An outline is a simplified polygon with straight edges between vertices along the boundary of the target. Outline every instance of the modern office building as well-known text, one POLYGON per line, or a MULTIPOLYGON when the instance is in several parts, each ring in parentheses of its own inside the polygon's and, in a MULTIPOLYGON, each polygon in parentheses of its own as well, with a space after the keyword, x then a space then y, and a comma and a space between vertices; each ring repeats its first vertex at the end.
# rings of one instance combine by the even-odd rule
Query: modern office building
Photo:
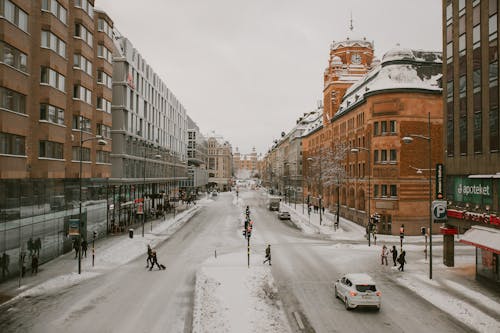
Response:
POLYGON ((498 41, 498 0, 475 0, 471 1, 455 0, 443 0, 443 37, 444 61, 443 65, 444 117, 444 142, 445 198, 448 202, 448 227, 457 229, 461 233, 469 229, 461 240, 476 247, 476 276, 500 285, 499 257, 500 253, 500 139, 498 41))
POLYGON ((45 0, 41 1, 3 0, 0 4, 0 238, 0 251, 10 256, 11 272, 18 271, 20 254, 30 248, 35 241, 41 245, 40 258, 43 262, 71 248, 71 241, 67 238, 69 218, 79 218, 80 195, 83 208, 83 222, 92 221, 83 228, 83 237, 93 230, 106 232, 106 178, 112 174, 109 156, 111 149, 111 86, 109 78, 113 76, 112 59, 106 50, 111 50, 113 45, 111 31, 114 23, 104 12, 94 11, 92 0, 70 1, 45 0))
POLYGON ((135 223, 143 217, 136 214, 142 210, 146 212, 151 208, 160 209, 170 200, 180 196, 181 189, 187 185, 187 138, 188 120, 185 108, 130 41, 115 29, 113 63, 113 93, 112 104, 113 124, 112 128, 113 148, 111 156, 112 174, 109 181, 112 200, 110 214, 112 228, 124 229, 129 225, 135 223))
POLYGON ((197 124, 188 116, 188 142, 187 147, 188 169, 188 180, 186 186, 186 190, 188 193, 195 194, 206 189, 208 182, 208 174, 207 167, 208 158, 207 154, 208 150, 208 142, 201 132, 197 124))

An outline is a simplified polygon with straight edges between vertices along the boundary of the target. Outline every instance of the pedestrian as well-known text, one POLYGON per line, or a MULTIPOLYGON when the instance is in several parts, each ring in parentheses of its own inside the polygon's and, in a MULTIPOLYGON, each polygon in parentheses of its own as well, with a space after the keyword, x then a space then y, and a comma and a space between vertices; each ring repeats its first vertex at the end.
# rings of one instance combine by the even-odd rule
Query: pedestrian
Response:
POLYGON ((398 255, 398 252, 395 245, 393 245, 392 250, 389 251, 393 254, 392 255, 394 266, 396 266, 397 259, 398 255))
POLYGON ((326 207, 322 206, 322 211, 323 215, 325 212, 325 208, 326 207))
POLYGON ((34 242, 34 250, 36 253, 39 258, 39 254, 41 247, 41 239, 38 237, 34 242))
POLYGON ((267 261, 268 262, 270 267, 271 265, 271 246, 269 243, 265 251, 265 258, 266 258, 263 262, 264 265, 267 261))
POLYGON ((2 276, 2 277, 6 277, 5 276, 7 272, 7 276, 10 273, 8 268, 10 263, 10 259, 9 255, 4 252, 1 258, 2 276))
POLYGON ((83 239, 82 244, 82 256, 83 254, 86 258, 87 256, 87 252, 88 244, 86 240, 87 239, 83 239))
POLYGON ((73 247, 75 251, 75 259, 77 259, 79 252, 80 248, 78 247, 80 247, 80 243, 78 238, 74 238, 73 243, 73 247))
POLYGON ((24 276, 26 272, 26 268, 24 264, 25 262, 26 255, 26 251, 22 250, 20 254, 21 271, 21 277, 25 277, 24 276))
POLYGON ((151 266, 153 266, 153 257, 152 252, 153 252, 151 247, 148 243, 147 248, 147 264, 146 268, 148 268, 151 263, 151 266))
POLYGON ((34 248, 34 243, 32 238, 30 236, 30 238, 27 242, 27 248, 30 253, 30 257, 32 255, 34 248))
POLYGON ((404 271, 404 265, 406 264, 405 255, 406 254, 404 250, 403 250, 397 260, 398 260, 398 261, 400 265, 398 268, 399 271, 404 271))
POLYGON ((35 254, 32 255, 31 270, 31 274, 37 274, 38 270, 38 256, 35 254))
POLYGON ((385 244, 384 244, 382 248, 381 257, 381 265, 383 265, 385 260, 385 264, 387 267, 388 263, 387 258, 388 254, 388 250, 385 244))
POLYGON ((156 251, 152 251, 152 262, 151 266, 149 270, 151 271, 153 268, 155 264, 156 264, 159 270, 165 269, 165 267, 164 265, 160 265, 157 260, 157 256, 156 251))

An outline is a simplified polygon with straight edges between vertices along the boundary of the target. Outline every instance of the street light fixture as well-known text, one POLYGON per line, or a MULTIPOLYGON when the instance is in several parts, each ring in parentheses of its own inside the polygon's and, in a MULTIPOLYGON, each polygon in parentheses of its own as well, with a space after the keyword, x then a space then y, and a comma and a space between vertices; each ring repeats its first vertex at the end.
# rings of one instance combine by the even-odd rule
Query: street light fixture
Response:
POLYGON ((363 150, 367 152, 368 157, 367 162, 368 160, 368 212, 367 216, 368 220, 368 243, 369 247, 371 244, 371 238, 370 234, 371 230, 371 176, 370 178, 371 170, 371 153, 370 149, 362 147, 354 147, 356 148, 351 148, 351 152, 356 153, 357 153, 361 150, 363 150))
MULTIPOLYGON (((429 175, 428 179, 429 183, 429 190, 428 195, 429 211, 429 279, 432 279, 432 215, 431 211, 432 207, 432 182, 431 184, 432 179, 431 175, 432 165, 431 142, 432 144, 431 131, 430 112, 428 112, 428 136, 421 135, 415 134, 410 134, 402 138, 402 141, 406 144, 410 144, 414 139, 412 138, 417 138, 425 140, 428 142, 428 165, 429 175)), ((422 173, 422 168, 416 171, 418 172, 420 170, 420 173, 422 173)))
MULTIPOLYGON (((147 146, 145 146, 144 149, 143 177, 143 191, 142 200, 143 209, 142 228, 142 237, 144 237, 144 232, 146 215, 145 206, 145 201, 146 181, 146 160, 148 156, 147 151, 147 146)), ((160 159, 162 155, 156 154, 154 155, 150 155, 156 159, 160 159)), ((152 230, 152 226, 153 222, 151 222, 151 232, 152 230)))
POLYGON ((81 274, 81 256, 82 248, 81 250, 82 238, 82 232, 81 228, 82 224, 82 184, 83 162, 83 143, 88 141, 97 140, 98 145, 102 146, 107 145, 107 141, 105 140, 99 135, 85 139, 83 139, 83 132, 80 128, 80 140, 79 151, 80 155, 79 168, 79 221, 78 252, 78 274, 81 274))

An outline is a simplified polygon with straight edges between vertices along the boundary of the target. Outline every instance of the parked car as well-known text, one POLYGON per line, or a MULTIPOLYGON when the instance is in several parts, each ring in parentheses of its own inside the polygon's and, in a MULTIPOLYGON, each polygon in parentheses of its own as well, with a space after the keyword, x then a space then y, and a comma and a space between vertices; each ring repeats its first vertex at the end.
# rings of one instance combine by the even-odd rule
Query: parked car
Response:
POLYGON ((285 219, 289 220, 291 219, 290 214, 288 211, 282 211, 278 213, 278 218, 281 220, 285 220, 285 219))
POLYGON ((381 292, 378 290, 374 281, 368 274, 357 273, 355 274, 346 274, 334 282, 334 289, 335 297, 340 299, 344 302, 346 310, 362 306, 376 307, 377 310, 380 310, 381 304, 381 292))
POLYGON ((212 191, 212 196, 217 196, 218 194, 215 190, 213 193, 212 191))

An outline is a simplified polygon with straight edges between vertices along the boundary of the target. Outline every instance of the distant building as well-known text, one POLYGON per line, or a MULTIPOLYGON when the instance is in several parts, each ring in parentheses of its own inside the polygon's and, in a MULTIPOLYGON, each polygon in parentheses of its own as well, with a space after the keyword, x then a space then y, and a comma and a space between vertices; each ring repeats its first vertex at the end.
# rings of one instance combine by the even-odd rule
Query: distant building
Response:
POLYGON ((235 177, 240 178, 250 178, 254 177, 259 174, 258 155, 254 146, 251 153, 247 154, 241 154, 237 147, 233 157, 233 170, 235 177))
POLYGON ((208 147, 208 172, 209 180, 208 187, 215 188, 221 191, 225 191, 230 190, 232 185, 233 165, 233 157, 231 144, 227 141, 222 138, 224 137, 212 133, 211 135, 207 135, 208 147))
POLYGON ((207 139, 203 136, 195 122, 188 116, 188 143, 187 147, 188 169, 188 180, 186 186, 188 192, 196 193, 198 191, 206 190, 208 182, 208 172, 207 168, 208 158, 208 144, 207 139))

